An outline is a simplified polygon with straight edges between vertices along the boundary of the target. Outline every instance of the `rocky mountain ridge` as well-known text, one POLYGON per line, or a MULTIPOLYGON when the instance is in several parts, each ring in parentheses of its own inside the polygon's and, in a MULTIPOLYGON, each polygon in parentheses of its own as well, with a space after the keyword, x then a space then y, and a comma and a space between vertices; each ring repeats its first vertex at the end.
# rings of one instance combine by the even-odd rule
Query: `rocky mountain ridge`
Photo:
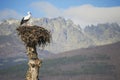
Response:
MULTIPOLYGON (((76 49, 81 48, 85 48, 93 46, 97 46, 101 45, 110 44, 120 41, 120 26, 116 23, 111 23, 99 24, 95 26, 96 25, 87 26, 83 29, 81 29, 80 25, 78 25, 74 24, 72 20, 68 19, 67 20, 61 17, 56 17, 58 18, 34 18, 31 20, 31 24, 34 25, 42 26, 51 31, 52 36, 52 40, 51 44, 46 47, 45 50, 50 52, 53 53, 58 53, 62 52, 76 49)), ((24 45, 20 39, 17 34, 16 29, 19 25, 19 20, 9 19, 10 20, 5 20, 0 22, 0 56, 1 54, 5 54, 4 51, 6 51, 6 55, 7 54, 13 53, 5 50, 8 49, 7 48, 11 50, 10 48, 12 48, 12 51, 14 51, 14 48, 16 48, 17 53, 20 53, 24 51, 24 45), (7 45, 9 44, 10 46, 7 45)), ((14 53, 16 53, 16 52, 12 52, 14 53)))

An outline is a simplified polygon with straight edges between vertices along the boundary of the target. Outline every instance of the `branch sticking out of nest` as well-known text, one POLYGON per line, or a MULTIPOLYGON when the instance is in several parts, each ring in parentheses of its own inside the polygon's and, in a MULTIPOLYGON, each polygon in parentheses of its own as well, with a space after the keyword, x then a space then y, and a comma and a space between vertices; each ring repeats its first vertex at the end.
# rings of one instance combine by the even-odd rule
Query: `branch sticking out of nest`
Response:
POLYGON ((21 36, 21 40, 25 43, 25 45, 33 47, 34 45, 34 47, 38 45, 41 47, 45 47, 45 44, 46 46, 49 42, 50 44, 51 39, 51 35, 49 31, 46 29, 42 27, 34 25, 35 26, 21 26, 17 28, 18 34, 19 35, 21 36))

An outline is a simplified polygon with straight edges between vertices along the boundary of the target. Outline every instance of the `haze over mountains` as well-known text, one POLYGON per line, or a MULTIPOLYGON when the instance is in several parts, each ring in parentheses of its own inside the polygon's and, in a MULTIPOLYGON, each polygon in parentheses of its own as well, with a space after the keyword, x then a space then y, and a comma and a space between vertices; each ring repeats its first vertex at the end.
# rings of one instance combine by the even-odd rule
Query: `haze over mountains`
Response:
MULTIPOLYGON (((45 50, 47 54, 48 52, 48 51, 52 53, 58 53, 71 50, 82 48, 84 48, 96 46, 109 44, 114 43, 120 41, 120 26, 116 23, 109 23, 94 25, 92 25, 86 26, 83 30, 80 25, 78 25, 74 24, 72 20, 68 19, 67 20, 61 17, 56 17, 58 18, 42 18, 32 19, 32 24, 35 25, 41 26, 46 28, 51 31, 52 36, 52 40, 51 44, 46 47, 45 50)), ((0 22, 0 55, 1 57, 5 55, 8 57, 24 55, 23 54, 24 51, 25 53, 25 49, 24 44, 20 39, 17 34, 16 29, 19 25, 19 20, 12 19, 8 19, 0 22), (20 54, 15 54, 18 53, 20 54)))

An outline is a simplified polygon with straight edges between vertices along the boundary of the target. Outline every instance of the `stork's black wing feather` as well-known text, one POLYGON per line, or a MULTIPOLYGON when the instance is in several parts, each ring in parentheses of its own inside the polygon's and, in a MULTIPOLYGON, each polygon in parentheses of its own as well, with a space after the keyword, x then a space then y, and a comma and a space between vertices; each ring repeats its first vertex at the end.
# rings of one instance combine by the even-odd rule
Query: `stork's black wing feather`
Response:
POLYGON ((23 17, 20 23, 21 26, 24 22, 24 17, 23 17))

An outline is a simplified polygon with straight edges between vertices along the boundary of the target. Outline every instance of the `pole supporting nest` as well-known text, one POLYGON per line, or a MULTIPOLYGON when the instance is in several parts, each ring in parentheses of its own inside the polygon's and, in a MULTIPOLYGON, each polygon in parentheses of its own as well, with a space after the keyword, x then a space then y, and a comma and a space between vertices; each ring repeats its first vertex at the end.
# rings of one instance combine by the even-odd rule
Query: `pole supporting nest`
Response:
POLYGON ((42 61, 42 60, 38 58, 38 54, 36 48, 37 44, 38 45, 43 48, 48 44, 49 44, 51 40, 51 36, 50 32, 46 29, 42 27, 38 26, 34 25, 36 26, 20 26, 17 28, 18 34, 21 38, 21 39, 25 44, 27 52, 27 55, 29 59, 28 64, 29 67, 27 72, 26 75, 26 80, 39 80, 39 68, 41 67, 42 61))

